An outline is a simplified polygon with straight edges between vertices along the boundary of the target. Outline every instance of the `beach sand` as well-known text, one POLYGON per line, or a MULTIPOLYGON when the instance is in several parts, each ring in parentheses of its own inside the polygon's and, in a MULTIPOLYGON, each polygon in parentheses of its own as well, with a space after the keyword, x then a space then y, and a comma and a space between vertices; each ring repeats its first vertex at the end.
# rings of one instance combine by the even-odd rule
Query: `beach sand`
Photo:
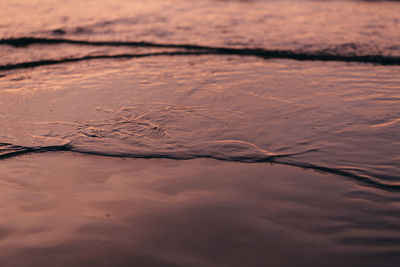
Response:
MULTIPOLYGON (((3 266, 345 266, 374 266, 381 260, 379 245, 368 246, 356 241, 357 234, 368 236, 369 229, 359 224, 375 210, 382 210, 378 203, 373 203, 363 200, 362 195, 374 190, 340 177, 282 165, 262 163, 257 164, 226 162, 209 159, 201 159, 182 161, 163 159, 123 159, 81 155, 68 152, 59 152, 23 156, 3 161, 0 167, 2 175, 0 182, 1 223, 0 228, 0 261, 3 266)), ((391 266, 390 257, 383 255, 386 260, 384 266, 391 266)), ((391 209, 387 202, 384 209, 391 209)))

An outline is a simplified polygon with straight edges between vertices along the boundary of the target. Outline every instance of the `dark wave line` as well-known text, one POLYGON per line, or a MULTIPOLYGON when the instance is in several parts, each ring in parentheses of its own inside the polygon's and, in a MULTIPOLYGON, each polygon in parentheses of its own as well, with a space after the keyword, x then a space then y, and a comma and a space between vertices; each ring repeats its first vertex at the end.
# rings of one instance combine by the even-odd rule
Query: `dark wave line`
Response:
POLYGON ((41 66, 54 65, 59 64, 76 62, 89 60, 102 59, 124 59, 149 57, 158 56, 174 56, 195 55, 199 55, 212 54, 211 52, 205 51, 178 51, 174 52, 158 52, 154 53, 132 54, 103 55, 85 56, 80 57, 59 59, 54 59, 34 61, 24 62, 13 64, 0 65, 0 71, 33 68, 41 66))
POLYGON ((400 185, 395 185, 382 183, 368 177, 359 175, 343 170, 301 162, 285 161, 280 159, 289 157, 295 155, 306 153, 310 151, 290 154, 266 156, 261 158, 247 157, 236 157, 226 158, 209 155, 185 155, 159 154, 144 154, 118 153, 96 152, 97 151, 84 150, 73 147, 72 143, 58 146, 31 147, 19 146, 10 144, 0 143, 0 145, 7 148, 1 150, 6 153, 0 154, 0 160, 1 160, 33 153, 58 152, 71 152, 90 155, 121 158, 156 159, 188 160, 203 158, 213 159, 223 161, 247 163, 264 163, 279 164, 297 167, 334 174, 355 180, 365 185, 379 189, 392 192, 400 192, 400 185))
POLYGON ((157 154, 143 154, 121 153, 112 153, 84 150, 73 148, 69 151, 82 154, 86 154, 90 155, 110 157, 127 158, 131 158, 154 159, 161 159, 184 160, 189 160, 201 158, 205 158, 233 162, 251 163, 264 162, 273 162, 277 158, 286 157, 290 155, 281 155, 267 156, 263 158, 256 159, 252 157, 233 157, 227 158, 204 154, 205 155, 183 155, 161 154, 163 153, 157 154))
MULTIPOLYGON (((138 41, 140 42, 124 41, 94 41, 76 40, 60 38, 46 38, 23 37, 19 38, 0 39, 0 45, 7 45, 17 47, 25 47, 36 44, 47 45, 69 44, 76 45, 105 46, 119 46, 140 47, 163 48, 169 48, 191 50, 200 50, 204 54, 236 55, 241 56, 254 56, 266 59, 276 58, 283 59, 321 61, 339 61, 346 62, 369 63, 384 65, 400 65, 400 57, 396 56, 372 55, 345 55, 328 53, 324 51, 310 52, 306 52, 287 50, 271 50, 259 48, 237 48, 217 47, 196 45, 184 44, 163 44, 138 41)), ((86 58, 90 60, 94 58, 86 58)))
POLYGON ((78 40, 59 38, 47 38, 25 37, 17 38, 0 39, 0 45, 7 45, 15 47, 25 47, 33 45, 50 45, 67 44, 78 45, 101 46, 117 46, 142 47, 165 48, 171 48, 194 49, 207 49, 211 47, 195 45, 179 44, 160 44, 148 42, 140 41, 94 41, 78 40))
POLYGON ((306 169, 310 169, 323 172, 330 173, 350 178, 357 181, 370 186, 387 191, 397 192, 400 191, 400 185, 395 185, 382 183, 365 176, 358 175, 350 172, 339 169, 322 166, 302 162, 284 161, 280 161, 276 160, 274 163, 292 166, 298 167, 306 169))
POLYGON ((41 153, 55 151, 72 151, 72 146, 71 144, 67 144, 58 146, 47 146, 39 147, 41 146, 32 147, 20 146, 4 143, 0 143, 0 146, 5 146, 8 148, 4 149, 0 149, 0 160, 1 160, 33 153, 41 153))
POLYGON ((181 155, 165 154, 161 153, 157 154, 145 154, 123 153, 112 153, 95 151, 80 149, 73 146, 73 141, 67 144, 56 146, 40 146, 30 147, 15 145, 7 143, 0 143, 0 153, 0 160, 24 155, 33 153, 54 152, 68 151, 83 154, 111 157, 124 158, 143 158, 147 159, 160 158, 178 160, 187 160, 199 158, 208 158, 218 160, 247 163, 268 162, 272 162, 276 159, 286 157, 303 154, 314 150, 297 153, 276 155, 266 156, 261 158, 247 157, 235 157, 227 158, 204 154, 204 155, 191 154, 181 155))

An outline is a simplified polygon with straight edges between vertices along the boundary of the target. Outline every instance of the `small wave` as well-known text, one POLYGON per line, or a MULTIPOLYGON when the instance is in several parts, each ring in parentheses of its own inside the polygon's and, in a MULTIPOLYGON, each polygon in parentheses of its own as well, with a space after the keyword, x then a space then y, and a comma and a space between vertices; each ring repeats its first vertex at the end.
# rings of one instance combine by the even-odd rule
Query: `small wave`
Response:
POLYGON ((164 44, 147 42, 101 41, 93 41, 77 40, 58 38, 46 38, 23 37, 19 38, 0 39, 0 45, 5 45, 22 48, 34 45, 54 45, 63 44, 78 45, 101 46, 117 46, 136 47, 159 48, 180 49, 180 51, 139 54, 101 55, 48 60, 44 60, 25 62, 14 64, 0 65, 0 70, 5 70, 29 68, 46 65, 50 65, 87 60, 100 59, 131 58, 136 58, 154 56, 202 55, 224 55, 253 56, 265 59, 287 59, 307 61, 338 61, 345 62, 368 63, 383 65, 400 65, 400 56, 370 55, 344 54, 330 52, 326 50, 306 52, 289 50, 271 50, 259 48, 240 48, 218 47, 184 44, 164 44))
POLYGON ((366 176, 358 175, 349 171, 342 170, 342 169, 316 165, 309 163, 303 162, 287 161, 275 160, 274 163, 293 166, 302 168, 306 169, 310 169, 327 173, 331 173, 334 174, 353 179, 363 184, 387 191, 400 191, 400 185, 392 184, 385 183, 377 181, 371 178, 366 176))
POLYGON ((74 146, 73 142, 62 145, 54 146, 37 146, 31 147, 15 145, 7 143, 0 143, 0 160, 16 157, 28 154, 51 152, 70 152, 91 155, 108 157, 125 158, 150 159, 192 160, 193 159, 205 158, 231 162, 250 163, 265 163, 286 165, 328 173, 334 174, 353 179, 364 185, 387 191, 395 192, 400 191, 400 185, 384 183, 365 176, 355 174, 349 171, 302 162, 297 162, 289 160, 291 156, 313 152, 313 150, 289 154, 278 154, 259 156, 237 156, 187 153, 189 154, 179 153, 124 153, 87 150, 74 146))
POLYGON ((175 52, 160 52, 154 53, 132 54, 105 55, 86 56, 70 58, 57 59, 53 59, 33 61, 23 62, 14 64, 10 64, 0 65, 0 71, 12 70, 19 69, 24 69, 33 68, 41 66, 45 66, 77 62, 90 60, 101 59, 127 59, 148 57, 161 56, 178 56, 195 55, 199 55, 212 54, 206 51, 179 51, 175 52))
MULTIPOLYGON (((292 155, 297 155, 309 152, 310 151, 290 154, 280 154, 282 155, 275 154, 257 153, 257 155, 253 154, 239 153, 232 153, 235 155, 231 156, 225 154, 215 155, 204 153, 204 154, 193 152, 195 153, 170 153, 166 152, 154 153, 147 153, 143 152, 139 153, 131 153, 99 151, 91 150, 79 147, 74 145, 74 142, 70 142, 66 144, 51 146, 32 146, 34 147, 16 145, 7 143, 0 143, 0 160, 24 155, 28 154, 50 152, 61 152, 66 151, 100 156, 124 158, 141 158, 150 159, 159 158, 179 160, 187 160, 199 158, 207 158, 226 161, 249 163, 266 162, 272 162, 278 158, 288 157, 292 155)), ((243 149, 240 145, 241 142, 235 142, 239 144, 238 149, 243 149)))
POLYGON ((15 145, 7 143, 0 143, 0 160, 10 158, 27 154, 36 153, 41 153, 55 151, 72 151, 71 148, 72 148, 71 144, 67 144, 56 146, 34 146, 32 147, 15 145))

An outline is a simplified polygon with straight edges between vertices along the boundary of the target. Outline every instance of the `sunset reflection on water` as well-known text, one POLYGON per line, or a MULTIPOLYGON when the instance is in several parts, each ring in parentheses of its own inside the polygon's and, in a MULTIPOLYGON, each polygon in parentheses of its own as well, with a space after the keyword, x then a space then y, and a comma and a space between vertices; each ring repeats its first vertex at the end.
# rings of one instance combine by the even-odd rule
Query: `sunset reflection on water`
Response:
POLYGON ((398 208, 400 185, 400 104, 400 49, 399 42, 400 4, 395 1, 210 1, 155 0, 151 1, 4 1, 0 1, 0 144, 0 266, 12 267, 65 266, 396 266, 400 259, 400 238, 398 208))

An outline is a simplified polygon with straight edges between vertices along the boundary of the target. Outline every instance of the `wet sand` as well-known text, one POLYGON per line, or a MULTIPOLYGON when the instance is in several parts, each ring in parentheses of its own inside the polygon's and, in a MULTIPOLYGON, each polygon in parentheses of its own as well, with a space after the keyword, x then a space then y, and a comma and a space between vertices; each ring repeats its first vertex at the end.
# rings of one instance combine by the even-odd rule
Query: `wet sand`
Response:
POLYGON ((342 177, 298 168, 280 165, 225 162, 207 159, 181 161, 162 159, 123 159, 81 155, 68 152, 29 155, 2 161, 0 185, 0 214, 2 218, 0 226, 0 266, 359 266, 396 266, 400 236, 398 229, 399 216, 389 212, 398 206, 399 196, 391 193, 369 188, 342 177), (383 221, 373 218, 377 213, 381 214, 383 221))

